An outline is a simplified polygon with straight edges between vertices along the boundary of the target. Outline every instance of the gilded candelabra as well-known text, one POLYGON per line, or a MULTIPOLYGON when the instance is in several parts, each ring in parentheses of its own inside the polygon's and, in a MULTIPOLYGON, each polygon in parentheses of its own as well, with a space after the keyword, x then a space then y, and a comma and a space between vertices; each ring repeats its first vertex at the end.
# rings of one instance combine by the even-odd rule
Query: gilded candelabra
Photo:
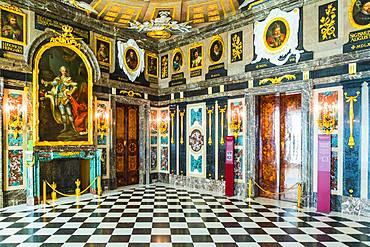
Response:
POLYGON ((353 133, 355 116, 354 113, 354 102, 357 102, 358 98, 361 92, 357 91, 356 96, 348 96, 347 92, 344 93, 346 100, 346 102, 350 104, 349 107, 349 119, 350 131, 350 135, 348 143, 348 145, 350 148, 354 148, 355 144, 354 135, 353 133))
POLYGON ((219 105, 219 109, 221 116, 221 133, 220 144, 223 145, 225 143, 224 138, 224 115, 226 111, 227 107, 226 106, 222 108, 219 105))

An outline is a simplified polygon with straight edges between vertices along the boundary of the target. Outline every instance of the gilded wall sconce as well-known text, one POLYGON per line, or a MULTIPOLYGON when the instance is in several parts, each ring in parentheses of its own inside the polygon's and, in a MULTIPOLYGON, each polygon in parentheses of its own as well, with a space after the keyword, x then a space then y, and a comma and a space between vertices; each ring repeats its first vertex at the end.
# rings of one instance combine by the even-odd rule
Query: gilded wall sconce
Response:
POLYGON ((180 116, 180 144, 183 145, 184 143, 183 133, 184 129, 183 122, 185 114, 185 110, 179 112, 180 116))
POLYGON ((227 107, 226 106, 222 108, 219 105, 218 109, 219 107, 219 111, 221 115, 221 131, 220 144, 223 145, 225 143, 224 138, 224 115, 226 111, 227 107))
POLYGON ((171 144, 172 144, 176 143, 174 141, 174 122, 175 112, 171 112, 170 114, 171 116, 171 127, 172 125, 171 134, 171 144))
POLYGON ((355 144, 354 136, 353 133, 355 116, 354 113, 354 102, 357 102, 358 99, 357 98, 359 97, 360 93, 358 90, 356 93, 356 96, 348 96, 347 92, 344 93, 346 100, 346 102, 350 104, 349 107, 349 119, 350 131, 350 135, 348 143, 348 145, 350 148, 354 148, 355 144))
POLYGON ((212 106, 208 108, 207 107, 207 111, 209 118, 208 125, 209 123, 209 133, 208 144, 211 145, 212 145, 212 115, 214 107, 212 106))

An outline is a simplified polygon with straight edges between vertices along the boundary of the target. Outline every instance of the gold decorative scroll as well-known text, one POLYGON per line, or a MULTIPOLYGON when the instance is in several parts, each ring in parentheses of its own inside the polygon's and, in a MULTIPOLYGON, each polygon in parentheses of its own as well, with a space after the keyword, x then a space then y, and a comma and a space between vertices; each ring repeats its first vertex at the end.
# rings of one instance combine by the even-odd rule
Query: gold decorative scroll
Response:
POLYGON ((130 97, 132 97, 136 96, 140 97, 143 96, 139 93, 135 93, 137 92, 131 91, 121 90, 120 93, 124 95, 125 94, 130 97))
POLYGON ((336 30, 335 26, 336 22, 336 8, 332 5, 334 4, 329 4, 325 10, 325 12, 326 16, 323 16, 320 20, 320 31, 322 40, 327 40, 331 38, 336 38, 336 33, 335 35, 336 30))
POLYGON ((271 82, 273 85, 277 85, 281 83, 284 79, 288 80, 292 80, 296 79, 296 76, 292 74, 288 74, 290 75, 286 75, 279 77, 270 78, 262 79, 259 81, 259 85, 263 85, 269 83, 267 82, 271 82))
POLYGON ((79 49, 81 48, 81 44, 79 41, 83 39, 81 38, 75 38, 73 34, 72 35, 73 29, 74 28, 68 25, 64 25, 63 24, 62 29, 64 33, 61 34, 55 31, 52 31, 56 34, 60 36, 54 37, 53 36, 50 40, 50 43, 52 43, 68 45, 77 47, 79 49))
POLYGON ((175 128, 174 123, 175 112, 172 112, 170 113, 171 117, 171 124, 172 128, 171 133, 171 144, 174 144, 174 126, 175 128))
POLYGON ((208 108, 207 107, 207 111, 209 118, 208 125, 209 123, 209 133, 208 144, 211 145, 212 145, 212 115, 214 107, 212 106, 208 108))
POLYGON ((354 122, 355 118, 354 111, 354 102, 357 102, 357 98, 359 97, 360 93, 361 92, 357 91, 356 96, 348 96, 347 92, 344 93, 346 100, 346 102, 350 104, 349 109, 349 117, 350 131, 350 135, 348 143, 348 145, 351 149, 352 148, 355 146, 355 142, 353 134, 354 122))
POLYGON ((223 145, 224 145, 225 141, 224 140, 224 115, 226 111, 227 107, 225 105, 224 108, 221 108, 219 105, 218 109, 219 107, 219 111, 221 114, 221 133, 220 144, 223 145))
POLYGON ((179 112, 180 116, 180 134, 181 132, 180 140, 180 144, 183 145, 184 143, 183 132, 184 130, 183 121, 185 113, 185 110, 179 112))
POLYGON ((230 60, 235 61, 236 61, 240 60, 243 52, 243 45, 240 38, 238 34, 234 34, 232 38, 232 59, 230 60))

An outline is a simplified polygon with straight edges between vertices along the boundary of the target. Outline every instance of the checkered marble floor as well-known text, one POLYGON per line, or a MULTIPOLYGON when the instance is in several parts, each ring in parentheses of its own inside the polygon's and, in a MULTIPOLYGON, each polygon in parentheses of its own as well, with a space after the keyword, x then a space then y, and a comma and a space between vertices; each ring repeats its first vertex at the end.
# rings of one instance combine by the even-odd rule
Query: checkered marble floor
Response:
POLYGON ((327 215, 311 212, 298 212, 294 209, 284 208, 253 202, 250 206, 244 201, 181 189, 177 189, 161 185, 153 185, 146 187, 138 187, 121 190, 109 195, 78 202, 64 204, 56 206, 16 212, 5 210, 0 213, 0 246, 128 246, 133 247, 158 246, 162 247, 173 246, 202 246, 206 247, 217 246, 227 247, 232 246, 284 246, 288 247, 311 246, 370 246, 370 222, 366 219, 355 221, 352 217, 327 215))

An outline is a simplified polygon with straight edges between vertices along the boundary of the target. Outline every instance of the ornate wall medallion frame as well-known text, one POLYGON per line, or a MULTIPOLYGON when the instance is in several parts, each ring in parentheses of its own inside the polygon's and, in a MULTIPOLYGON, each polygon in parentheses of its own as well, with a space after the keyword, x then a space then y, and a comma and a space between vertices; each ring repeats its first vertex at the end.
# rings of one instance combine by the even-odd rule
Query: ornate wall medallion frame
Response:
POLYGON ((86 55, 80 50, 81 44, 79 41, 80 39, 74 37, 72 33, 73 28, 69 26, 63 26, 64 34, 59 34, 56 32, 59 36, 51 38, 50 42, 41 46, 37 52, 34 58, 33 81, 33 117, 33 133, 34 131, 33 140, 35 146, 72 146, 93 145, 93 116, 92 118, 93 100, 92 90, 93 84, 93 69, 86 55), (85 66, 87 73, 87 126, 86 130, 87 134, 87 141, 76 140, 60 141, 57 140, 53 141, 40 141, 40 127, 39 110, 40 106, 39 97, 40 69, 40 62, 43 57, 44 53, 54 48, 59 48, 66 48, 73 52, 80 58, 85 66))
POLYGON ((146 73, 147 75, 152 77, 154 78, 158 78, 159 76, 159 58, 156 54, 152 53, 146 53, 146 73), (155 72, 156 74, 149 73, 152 72, 148 69, 150 69, 149 64, 149 60, 152 59, 156 60, 156 68, 155 72))
POLYGON ((354 16, 353 17, 353 12, 354 8, 357 3, 358 0, 351 0, 351 1, 350 5, 348 9, 348 13, 349 21, 354 28, 361 29, 370 28, 370 23, 365 25, 361 25, 356 22, 354 16))
POLYGON ((289 22, 285 19, 281 17, 277 17, 279 18, 275 18, 268 22, 268 23, 265 27, 264 33, 263 38, 264 36, 264 44, 267 49, 271 52, 273 53, 277 53, 281 51, 280 50, 284 48, 288 41, 290 36, 290 27, 289 22), (271 25, 272 25, 276 22, 278 22, 278 21, 282 22, 285 26, 286 30, 285 38, 283 42, 280 46, 275 48, 271 47, 270 46, 267 42, 267 34, 271 25))
POLYGON ((182 72, 184 67, 184 62, 185 62, 184 58, 184 54, 181 48, 175 48, 173 51, 172 56, 172 60, 171 58, 172 67, 171 65, 173 73, 182 72), (177 71, 174 67, 174 61, 175 57, 178 53, 179 54, 181 55, 181 59, 182 63, 179 67, 179 68, 177 71))
POLYGON ((112 66, 113 62, 112 57, 112 43, 110 39, 106 37, 102 36, 95 36, 94 49, 95 55, 98 61, 98 63, 104 66, 108 67, 112 66), (100 61, 99 58, 98 54, 99 50, 98 44, 99 42, 103 43, 108 44, 108 62, 100 61))
POLYGON ((27 44, 27 21, 26 14, 19 8, 15 6, 9 5, 0 5, 0 30, 1 28, 0 35, 0 40, 2 40, 11 43, 26 46, 27 44), (17 39, 12 39, 4 37, 3 38, 3 33, 2 31, 4 22, 3 24, 2 20, 3 16, 3 11, 5 11, 17 16, 20 16, 22 19, 22 29, 23 40, 21 41, 15 40, 17 39))
POLYGON ((188 59, 188 63, 189 69, 190 71, 199 69, 203 68, 204 64, 204 53, 203 44, 199 43, 195 43, 197 44, 193 44, 189 49, 188 59), (196 51, 201 52, 201 61, 200 65, 192 67, 192 53, 196 51))
POLYGON ((140 58, 139 53, 135 47, 133 46, 128 46, 124 51, 124 58, 123 58, 126 69, 127 69, 131 72, 135 72, 139 69, 140 65, 140 58), (133 69, 128 65, 127 58, 127 52, 132 51, 130 50, 134 51, 135 54, 137 58, 137 64, 135 68, 133 69))
POLYGON ((219 35, 217 35, 211 38, 213 39, 211 40, 208 52, 208 57, 212 64, 216 64, 220 62, 224 58, 225 54, 225 45, 223 40, 221 36, 219 35), (214 42, 215 43, 217 42, 221 43, 222 47, 221 51, 222 53, 219 59, 217 60, 213 60, 211 55, 213 46, 214 46, 214 42))

